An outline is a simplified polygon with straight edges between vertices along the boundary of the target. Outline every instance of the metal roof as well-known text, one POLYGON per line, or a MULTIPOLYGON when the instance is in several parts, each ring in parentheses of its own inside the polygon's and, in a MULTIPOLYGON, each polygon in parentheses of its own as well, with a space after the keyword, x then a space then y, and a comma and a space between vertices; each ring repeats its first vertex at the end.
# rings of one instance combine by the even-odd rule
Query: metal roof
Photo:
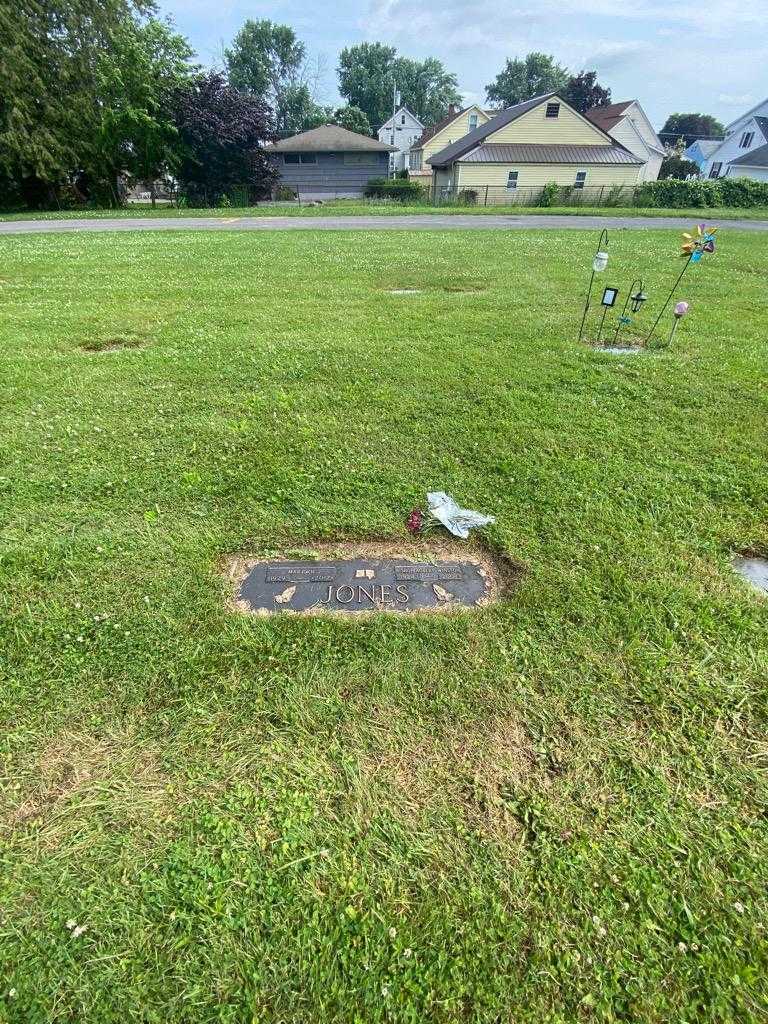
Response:
POLYGON ((278 141, 272 145, 265 147, 265 152, 293 152, 366 151, 395 152, 397 148, 370 137, 352 132, 337 125, 327 124, 278 141))
POLYGON ((730 166, 739 165, 753 167, 768 167, 768 144, 765 144, 729 162, 730 166))
POLYGON ((620 146, 513 143, 515 144, 490 144, 482 145, 459 159, 461 163, 576 164, 584 165, 603 164, 641 165, 642 161, 620 146))
POLYGON ((481 143, 490 135, 509 124, 541 103, 552 98, 556 98, 562 102, 556 92, 549 92, 505 109, 483 125, 465 135, 459 140, 433 155, 427 162, 433 167, 447 165, 460 158, 470 150, 481 143))

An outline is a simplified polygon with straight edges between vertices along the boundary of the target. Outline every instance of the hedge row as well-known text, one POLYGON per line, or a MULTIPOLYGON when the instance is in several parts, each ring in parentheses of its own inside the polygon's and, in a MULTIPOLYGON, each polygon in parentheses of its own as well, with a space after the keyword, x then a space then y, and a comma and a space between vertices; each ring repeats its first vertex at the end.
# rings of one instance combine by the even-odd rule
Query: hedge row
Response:
POLYGON ((635 190, 633 205, 640 207, 674 208, 701 207, 768 207, 768 183, 745 178, 722 178, 711 180, 693 180, 665 179, 642 184, 635 190))
POLYGON ((381 178, 369 180, 364 196, 372 198, 387 198, 404 202, 420 202, 425 198, 426 192, 421 184, 415 181, 404 179, 386 179, 381 178))

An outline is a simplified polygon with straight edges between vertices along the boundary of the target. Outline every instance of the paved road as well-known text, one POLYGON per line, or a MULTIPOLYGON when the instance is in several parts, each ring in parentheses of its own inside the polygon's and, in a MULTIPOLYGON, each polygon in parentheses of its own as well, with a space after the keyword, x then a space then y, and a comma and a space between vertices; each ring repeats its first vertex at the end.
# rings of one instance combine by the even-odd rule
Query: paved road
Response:
MULTIPOLYGON (((180 230, 438 230, 562 229, 598 230, 604 228, 685 229, 691 226, 692 218, 661 217, 655 218, 631 217, 539 215, 512 216, 502 215, 372 215, 374 216, 257 217, 111 218, 95 219, 0 221, 0 236, 44 232, 180 230)), ((761 232, 768 232, 768 221, 748 220, 718 220, 720 228, 761 232)))

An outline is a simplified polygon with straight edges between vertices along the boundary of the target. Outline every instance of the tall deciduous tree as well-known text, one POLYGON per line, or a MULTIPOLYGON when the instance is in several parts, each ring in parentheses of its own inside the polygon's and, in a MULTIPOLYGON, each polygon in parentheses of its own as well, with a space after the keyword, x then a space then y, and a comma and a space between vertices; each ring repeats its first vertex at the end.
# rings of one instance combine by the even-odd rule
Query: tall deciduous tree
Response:
POLYGON ((394 70, 396 85, 401 94, 402 103, 427 126, 433 125, 445 117, 451 105, 460 105, 462 100, 456 75, 447 71, 440 60, 430 57, 421 62, 400 56, 396 61, 394 70))
POLYGON ((197 78, 192 86, 178 90, 176 97, 176 123, 183 145, 183 153, 177 172, 180 184, 193 203, 214 204, 228 189, 238 185, 249 185, 261 194, 267 194, 277 177, 277 172, 264 150, 264 143, 274 137, 274 121, 270 109, 260 98, 243 93, 229 84, 223 75, 211 72, 197 78))
POLYGON ((395 73, 396 48, 376 42, 372 43, 368 42, 342 49, 337 70, 340 94, 346 99, 349 105, 356 106, 365 113, 371 125, 378 128, 391 114, 395 73))
POLYGON ((173 170, 180 157, 180 139, 174 122, 173 97, 191 78, 193 70, 188 62, 193 53, 185 39, 174 32, 168 24, 151 19, 141 25, 129 20, 114 33, 111 48, 100 55, 97 68, 100 120, 97 136, 96 158, 90 170, 108 186, 113 188, 118 172, 125 171, 152 184, 151 193, 154 201, 154 181, 164 173, 173 170))
POLYGON ((265 19, 257 21, 248 19, 233 40, 232 46, 225 50, 225 59, 230 83, 241 91, 265 100, 275 109, 279 106, 283 95, 288 88, 295 84, 306 55, 305 45, 298 40, 293 30, 289 26, 277 24, 265 19))
POLYGON ((507 107, 545 93, 564 89, 568 82, 570 75, 567 69, 558 64, 553 56, 538 52, 531 52, 523 58, 507 59, 505 66, 492 83, 486 86, 488 102, 501 107, 507 107))
POLYGON ((340 56, 338 69, 339 91, 349 104, 362 110, 375 130, 392 115, 394 87, 400 92, 401 102, 426 124, 431 125, 445 116, 451 103, 461 103, 456 76, 446 70, 442 62, 433 57, 420 61, 398 56, 395 48, 377 42, 360 44, 344 49, 340 56))
POLYGON ((686 147, 697 139, 722 139, 724 135, 724 126, 718 119, 711 115, 696 113, 674 113, 669 115, 659 134, 662 142, 668 145, 674 145, 678 139, 683 138, 686 147))
POLYGON ((572 76, 561 91, 561 95, 568 103, 582 114, 595 107, 608 105, 611 101, 611 90, 598 84, 596 71, 582 71, 572 76))
POLYGON ((152 12, 154 5, 143 0, 28 0, 0 4, 0 37, 3 41, 0 63, 0 171, 7 183, 14 183, 32 204, 44 204, 52 200, 55 185, 93 159, 100 112, 96 74, 100 55, 111 48, 114 33, 139 14, 152 12))
POLYGON ((367 116, 361 109, 352 105, 348 105, 336 109, 332 118, 333 123, 342 127, 350 131, 365 135, 372 135, 371 126, 367 116))

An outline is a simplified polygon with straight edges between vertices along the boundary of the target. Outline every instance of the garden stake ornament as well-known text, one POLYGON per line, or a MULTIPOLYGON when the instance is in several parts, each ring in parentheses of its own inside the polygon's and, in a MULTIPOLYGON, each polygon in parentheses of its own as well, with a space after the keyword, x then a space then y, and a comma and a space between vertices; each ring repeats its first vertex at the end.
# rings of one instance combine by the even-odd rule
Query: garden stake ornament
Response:
POLYGON ((603 329, 608 309, 614 306, 619 292, 618 288, 606 287, 601 300, 601 304, 603 307, 603 313, 601 319, 597 337, 597 343, 600 343, 603 329))
POLYGON ((689 303, 685 301, 679 301, 674 308, 674 318, 670 336, 668 342, 668 346, 672 344, 679 321, 682 317, 686 315, 689 309, 689 303))
POLYGON ((717 227, 707 228, 705 223, 697 225, 694 233, 683 232, 683 240, 681 258, 685 259, 685 263, 671 290, 646 339, 646 343, 650 340, 686 271, 691 263, 697 264, 701 262, 705 253, 715 253, 715 235, 717 227))
POLYGON ((616 345, 621 327, 630 325, 632 321, 631 317, 627 314, 627 308, 631 300, 631 313, 638 313, 647 297, 643 289, 643 283, 642 279, 637 279, 632 282, 620 316, 617 325, 612 344, 616 345))
POLYGON ((584 326, 588 310, 590 305, 591 293, 594 280, 595 274, 601 272, 606 269, 608 262, 608 231, 604 228, 599 237, 598 246, 592 264, 592 271, 590 279, 581 323, 579 337, 580 342, 583 338, 584 326))

